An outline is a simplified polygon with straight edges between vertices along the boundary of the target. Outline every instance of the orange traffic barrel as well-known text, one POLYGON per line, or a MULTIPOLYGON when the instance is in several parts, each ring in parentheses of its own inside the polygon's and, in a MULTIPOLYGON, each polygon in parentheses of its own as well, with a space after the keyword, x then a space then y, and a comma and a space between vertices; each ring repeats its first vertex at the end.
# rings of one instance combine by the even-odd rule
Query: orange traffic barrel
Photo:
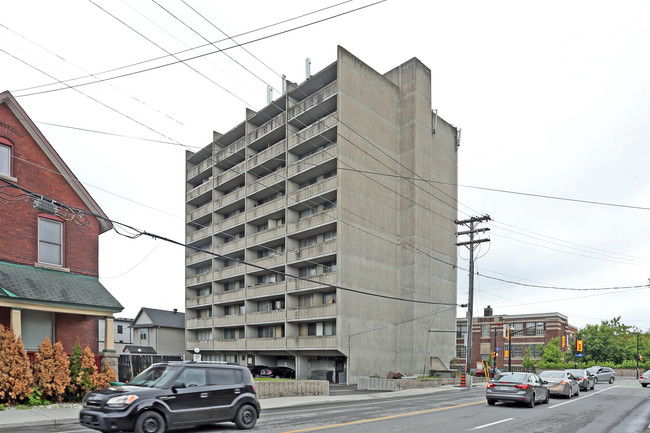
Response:
POLYGON ((465 374, 461 374, 460 382, 460 386, 462 387, 466 387, 466 376, 465 374))

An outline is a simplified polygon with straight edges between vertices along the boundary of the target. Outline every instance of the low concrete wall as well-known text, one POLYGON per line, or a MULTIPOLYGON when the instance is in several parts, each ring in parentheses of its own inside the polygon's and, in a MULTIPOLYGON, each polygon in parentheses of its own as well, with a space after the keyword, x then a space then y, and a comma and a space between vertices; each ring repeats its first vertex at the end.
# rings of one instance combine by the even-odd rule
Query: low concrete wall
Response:
MULTIPOLYGON (((423 388, 436 387, 446 385, 453 385, 460 386, 460 378, 446 378, 424 379, 385 379, 379 378, 359 377, 357 384, 357 390, 364 390, 389 391, 395 391, 418 388, 423 388)), ((480 378, 472 377, 472 384, 488 382, 485 378, 480 378)))
POLYGON ((298 380, 294 381, 255 381, 256 390, 258 398, 290 397, 297 396, 312 396, 329 395, 329 382, 326 380, 298 380))

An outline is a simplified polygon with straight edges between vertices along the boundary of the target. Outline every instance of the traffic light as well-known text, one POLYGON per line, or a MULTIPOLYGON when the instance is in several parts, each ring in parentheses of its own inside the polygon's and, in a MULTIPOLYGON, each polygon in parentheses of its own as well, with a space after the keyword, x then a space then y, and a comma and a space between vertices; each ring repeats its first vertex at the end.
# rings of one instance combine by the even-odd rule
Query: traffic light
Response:
POLYGON ((643 356, 641 355, 639 355, 639 361, 643 362, 641 361, 643 361, 643 356))
POLYGON ((564 335, 562 336, 562 340, 561 342, 562 348, 566 347, 566 336, 564 335))
POLYGON ((505 352, 504 355, 505 358, 509 358, 509 350, 506 349, 504 352, 505 352))
POLYGON ((493 358, 496 358, 496 353, 494 350, 491 354, 492 359, 493 358))
POLYGON ((576 343, 576 351, 578 352, 582 352, 583 350, 583 341, 581 340, 577 340, 576 343))
POLYGON ((508 327, 507 330, 506 334, 506 338, 509 342, 510 338, 510 327, 508 327))

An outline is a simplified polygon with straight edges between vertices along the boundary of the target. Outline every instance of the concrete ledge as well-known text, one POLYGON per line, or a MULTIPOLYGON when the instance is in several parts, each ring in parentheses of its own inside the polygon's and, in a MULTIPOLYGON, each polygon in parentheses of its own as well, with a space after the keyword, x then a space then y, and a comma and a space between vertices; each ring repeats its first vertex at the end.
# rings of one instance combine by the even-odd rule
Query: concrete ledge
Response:
MULTIPOLYGON (((411 389, 436 387, 446 385, 455 385, 460 386, 460 378, 446 378, 424 379, 390 379, 359 377, 357 384, 357 390, 364 390, 389 391, 397 391, 411 389)), ((473 378, 473 383, 482 382, 486 382, 486 378, 473 378)))
POLYGON ((329 396, 329 382, 326 380, 297 380, 295 381, 255 381, 257 395, 259 399, 282 397, 309 396, 329 396))

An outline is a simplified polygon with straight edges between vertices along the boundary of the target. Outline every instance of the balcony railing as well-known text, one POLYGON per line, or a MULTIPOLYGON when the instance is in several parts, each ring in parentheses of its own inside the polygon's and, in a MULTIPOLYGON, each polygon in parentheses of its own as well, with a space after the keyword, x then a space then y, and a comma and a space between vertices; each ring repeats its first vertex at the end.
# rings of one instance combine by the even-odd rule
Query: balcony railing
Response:
POLYGON ((215 280, 220 279, 231 277, 237 275, 244 274, 244 265, 239 263, 232 266, 216 269, 214 273, 215 280))
POLYGON ((337 313, 337 304, 323 304, 323 305, 304 307, 293 309, 287 309, 287 320, 306 320, 322 318, 328 318, 335 317, 337 313))
POLYGON ((249 237, 249 246, 255 245, 284 236, 285 232, 285 225, 281 225, 269 229, 262 232, 255 233, 249 237))
POLYGON ((330 272, 330 273, 308 276, 304 277, 310 280, 308 281, 300 279, 291 279, 287 281, 287 291, 292 291, 323 286, 333 286, 337 284, 337 276, 338 276, 336 272, 330 272))
POLYGON ((284 145, 287 141, 282 140, 269 146, 265 149, 256 154, 248 159, 248 168, 250 169, 258 165, 271 159, 276 158, 280 155, 284 153, 285 149, 284 145))
POLYGON ((285 196, 281 196, 271 201, 263 204, 262 204, 248 211, 248 219, 254 219, 264 215, 285 208, 286 198, 285 196))
POLYGON ((273 186, 277 186, 277 184, 283 181, 285 177, 284 167, 262 178, 256 180, 248 185, 248 194, 250 195, 273 186))
POLYGON ((242 163, 238 164, 224 172, 220 174, 216 177, 215 186, 219 186, 239 176, 243 176, 245 170, 243 161, 242 163))
POLYGON ((211 168, 212 167, 213 159, 212 157, 208 157, 208 158, 200 163, 196 166, 191 169, 187 172, 187 179, 188 181, 197 176, 201 173, 211 168))
POLYGON ((186 197, 186 201, 189 201, 204 194, 206 194, 206 198, 207 197, 207 193, 211 191, 212 187, 212 181, 208 181, 194 188, 187 192, 186 197))
POLYGON ((201 262, 209 261, 212 257, 212 255, 207 252, 200 251, 192 254, 186 257, 185 262, 186 266, 188 266, 201 262))
POLYGON ((214 205, 216 210, 217 210, 225 206, 233 203, 241 199, 246 196, 246 188, 241 187, 223 196, 218 199, 214 200, 214 205))
POLYGON ((334 95, 338 92, 338 82, 333 82, 327 86, 300 102, 299 104, 292 107, 288 110, 289 115, 289 119, 291 119, 298 116, 314 106, 319 104, 330 97, 334 95))
MULTIPOLYGON (((289 178, 305 170, 312 168, 336 157, 338 150, 338 146, 335 144, 322 149, 303 159, 297 161, 288 167, 288 176, 289 178)), ((334 165, 331 169, 335 169, 334 165)))
POLYGON ((186 339, 186 350, 190 351, 194 351, 195 348, 199 348, 201 350, 207 350, 214 349, 214 340, 210 339, 211 340, 192 340, 188 339, 187 341, 186 339))
POLYGON ((286 313, 285 310, 272 310, 270 311, 266 311, 247 313, 246 316, 246 320, 247 324, 271 323, 274 322, 284 322, 286 313))
POLYGON ((220 339, 214 341, 214 348, 218 350, 241 350, 245 349, 246 345, 246 339, 220 339))
POLYGON ((286 118, 286 112, 282 112, 282 113, 257 128, 248 135, 249 139, 249 143, 254 141, 277 128, 283 126, 286 118))
POLYGON ((274 256, 269 256, 262 258, 252 260, 249 262, 255 265, 266 268, 275 268, 279 266, 284 265, 285 261, 285 254, 279 254, 274 256))
POLYGON ((214 304, 225 302, 244 299, 245 293, 244 289, 237 289, 239 290, 234 290, 215 293, 214 296, 214 304))
POLYGON ((247 338, 247 349, 251 350, 258 349, 284 349, 285 345, 285 338, 282 337, 278 338, 247 338))
POLYGON ((212 273, 208 272, 203 274, 192 276, 186 277, 186 287, 188 287, 199 284, 206 283, 212 281, 212 273))
POLYGON ((193 297, 187 297, 186 300, 186 306, 188 307, 201 306, 208 305, 212 304, 212 298, 213 298, 212 294, 208 294, 210 295, 205 295, 193 297))
POLYGON ((305 128, 299 132, 293 135, 288 138, 288 147, 290 151, 296 145, 324 132, 338 124, 338 119, 332 114, 321 119, 317 122, 310 126, 305 128))
POLYGON ((245 314, 240 315, 234 315, 217 318, 215 320, 215 326, 220 327, 238 325, 244 325, 244 320, 245 314))
POLYGON ((194 210, 188 214, 188 217, 187 221, 193 221, 212 212, 213 208, 213 203, 209 203, 204 205, 199 208, 194 210))
POLYGON ((285 286, 284 281, 275 283, 254 285, 246 288, 246 297, 250 299, 251 298, 276 294, 283 294, 285 286))
POLYGON ((337 348, 337 336, 311 336, 307 337, 287 337, 287 348, 291 350, 292 349, 332 349, 337 348))
POLYGON ((287 262, 291 263, 294 262, 307 259, 324 255, 332 254, 337 252, 337 240, 331 240, 324 243, 306 247, 291 251, 287 255, 287 262))
POLYGON ((338 176, 334 176, 330 178, 301 189, 296 192, 292 193, 289 198, 289 203, 298 202, 304 201, 310 198, 320 195, 337 188, 338 184, 338 176))
POLYGON ((243 224, 246 220, 246 216, 245 211, 235 216, 225 219, 219 220, 214 223, 214 233, 222 232, 232 228, 243 224))
POLYGON ((216 154, 215 158, 215 164, 219 163, 228 158, 241 151, 245 146, 245 139, 243 136, 242 138, 231 144, 227 147, 216 154))
POLYGON ((190 319, 186 320, 186 327, 187 329, 194 328, 209 328, 213 326, 213 319, 212 317, 208 317, 206 318, 190 319))
POLYGON ((212 234, 211 227, 205 227, 191 233, 186 236, 187 243, 191 243, 195 241, 209 237, 212 234))
POLYGON ((295 222, 288 223, 288 234, 291 235, 297 232, 300 232, 310 228, 319 226, 324 224, 329 223, 335 222, 338 218, 338 212, 336 208, 334 208, 311 216, 306 218, 301 219, 295 222))

